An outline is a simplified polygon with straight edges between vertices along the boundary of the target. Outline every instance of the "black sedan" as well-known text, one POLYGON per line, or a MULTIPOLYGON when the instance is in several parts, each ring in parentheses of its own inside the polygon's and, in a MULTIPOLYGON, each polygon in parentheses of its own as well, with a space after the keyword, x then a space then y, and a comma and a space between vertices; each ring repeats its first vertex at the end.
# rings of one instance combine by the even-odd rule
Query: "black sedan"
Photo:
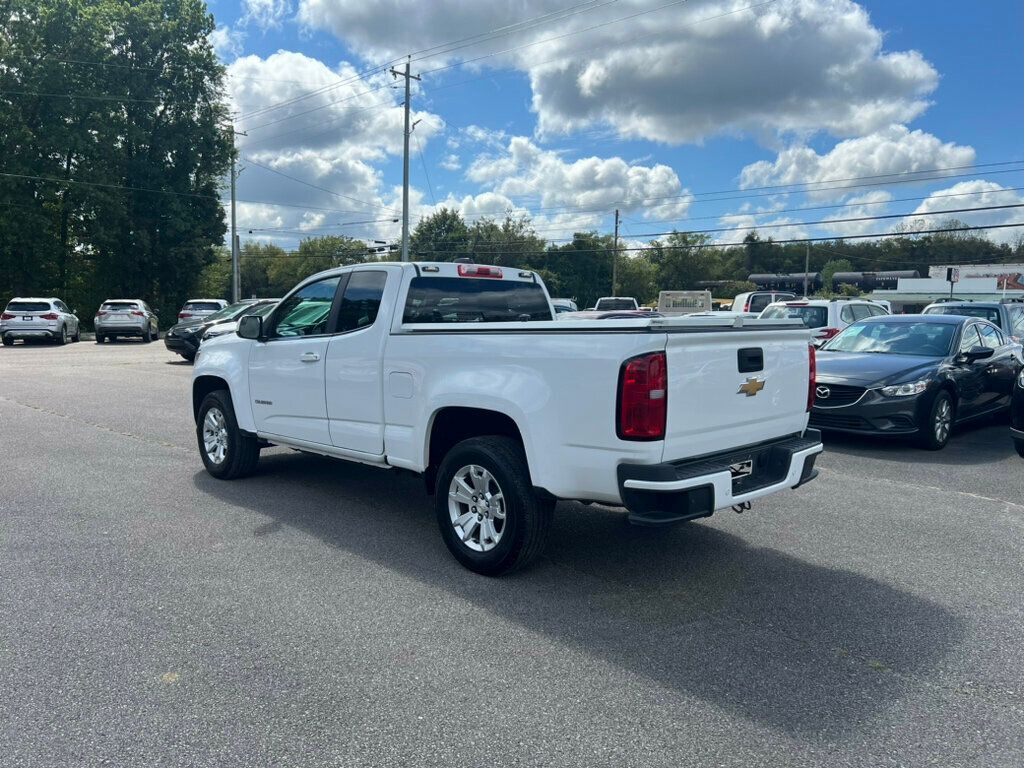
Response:
POLYGON ((823 430, 876 435, 914 436, 922 446, 934 450, 944 447, 955 424, 1007 410, 1010 404, 1011 393, 1022 368, 1021 346, 1008 340, 996 326, 979 318, 945 315, 899 315, 868 318, 851 324, 818 351, 816 397, 809 424, 823 430))
POLYGON ((1017 453, 1024 458, 1024 371, 1018 377, 1014 388, 1012 400, 1011 427, 1011 432, 1017 453))
POLYGON ((190 362, 194 360, 204 334, 212 327, 218 324, 236 321, 245 315, 250 314, 261 307, 277 303, 280 299, 246 299, 231 305, 204 317, 182 321, 171 328, 165 335, 165 345, 167 349, 180 355, 190 362))

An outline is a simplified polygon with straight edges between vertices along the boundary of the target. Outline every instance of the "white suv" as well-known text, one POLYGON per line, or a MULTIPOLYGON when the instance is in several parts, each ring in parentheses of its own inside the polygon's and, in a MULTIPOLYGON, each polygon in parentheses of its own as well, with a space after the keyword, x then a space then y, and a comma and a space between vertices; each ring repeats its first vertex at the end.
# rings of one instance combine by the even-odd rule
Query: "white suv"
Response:
POLYGON ((831 338, 855 321, 874 316, 890 314, 883 306, 868 300, 856 299, 794 299, 794 300, 774 302, 761 312, 760 318, 765 319, 798 318, 813 332, 814 343, 819 344, 831 338))
POLYGON ((77 343, 80 339, 79 319, 62 300, 55 298, 24 298, 16 297, 10 301, 0 317, 0 335, 4 346, 12 346, 16 339, 44 339, 53 340, 60 344, 66 344, 69 340, 77 343))

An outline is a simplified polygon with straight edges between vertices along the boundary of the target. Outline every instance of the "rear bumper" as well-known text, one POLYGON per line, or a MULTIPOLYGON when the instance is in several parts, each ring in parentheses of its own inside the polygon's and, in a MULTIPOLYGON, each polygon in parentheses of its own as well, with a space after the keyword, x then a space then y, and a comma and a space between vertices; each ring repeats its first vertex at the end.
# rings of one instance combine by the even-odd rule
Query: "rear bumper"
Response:
POLYGON ((143 323, 137 324, 95 325, 95 333, 107 336, 141 336, 145 331, 146 325, 143 323))
POLYGON ((23 329, 9 328, 0 331, 0 337, 5 337, 11 339, 23 339, 40 338, 55 339, 60 338, 61 334, 59 329, 52 330, 46 329, 23 329))
POLYGON ((817 455, 823 451, 820 432, 809 428, 802 434, 701 458, 653 465, 620 464, 618 468, 618 483, 622 500, 637 522, 658 523, 685 520, 708 516, 717 510, 744 503, 805 484, 817 476, 814 466, 817 455), (732 467, 751 461, 752 474, 734 479, 732 467))

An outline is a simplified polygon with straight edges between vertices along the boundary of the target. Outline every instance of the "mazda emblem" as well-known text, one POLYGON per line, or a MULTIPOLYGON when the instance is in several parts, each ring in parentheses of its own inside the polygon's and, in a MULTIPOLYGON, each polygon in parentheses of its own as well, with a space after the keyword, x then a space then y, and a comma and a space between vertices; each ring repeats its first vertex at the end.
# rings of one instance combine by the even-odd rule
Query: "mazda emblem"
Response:
POLYGON ((816 396, 821 399, 826 399, 830 397, 831 391, 829 387, 825 386, 817 386, 815 392, 816 390, 816 396))

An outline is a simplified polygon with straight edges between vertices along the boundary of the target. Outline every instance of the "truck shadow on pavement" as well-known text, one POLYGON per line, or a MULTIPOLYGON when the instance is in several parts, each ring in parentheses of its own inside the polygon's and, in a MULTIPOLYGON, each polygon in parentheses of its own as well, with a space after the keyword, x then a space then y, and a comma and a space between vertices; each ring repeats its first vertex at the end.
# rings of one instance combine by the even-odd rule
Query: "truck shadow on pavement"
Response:
MULTIPOLYGON (((224 503, 227 515, 252 510, 251 534, 273 547, 274 534, 288 527, 450 594, 567 647, 596 656, 624 670, 774 730, 804 737, 829 738, 872 731, 880 718, 903 701, 918 678, 930 675, 949 651, 964 642, 964 622, 942 606, 866 576, 809 562, 770 548, 756 547, 708 522, 655 530, 630 527, 621 512, 573 503, 559 504, 546 557, 525 572, 491 580, 465 571, 450 556, 440 539, 430 501, 419 478, 310 456, 274 451, 263 456, 256 476, 226 484, 200 472, 194 476, 194 486, 224 503)), ((324 606, 324 611, 346 611, 341 604, 324 606)), ((643 727, 662 727, 654 720, 643 727)))

